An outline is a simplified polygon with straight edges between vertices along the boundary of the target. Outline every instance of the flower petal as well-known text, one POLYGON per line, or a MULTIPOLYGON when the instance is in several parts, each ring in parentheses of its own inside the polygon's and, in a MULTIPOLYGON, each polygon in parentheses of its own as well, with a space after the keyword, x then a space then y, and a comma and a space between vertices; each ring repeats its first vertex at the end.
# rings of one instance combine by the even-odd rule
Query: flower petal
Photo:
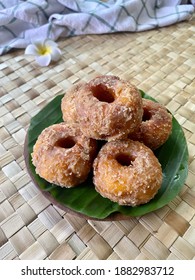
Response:
POLYGON ((46 39, 44 42, 45 46, 47 46, 54 47, 54 48, 58 46, 58 44, 50 39, 46 39))
POLYGON ((38 56, 35 58, 37 63, 41 66, 48 66, 51 61, 51 55, 49 54, 46 55, 38 56))
POLYGON ((38 50, 36 46, 32 44, 31 44, 27 46, 25 50, 25 54, 30 55, 37 55, 38 54, 38 50))
POLYGON ((54 61, 58 61, 59 60, 61 56, 61 52, 60 49, 56 48, 52 48, 51 55, 51 59, 54 61))

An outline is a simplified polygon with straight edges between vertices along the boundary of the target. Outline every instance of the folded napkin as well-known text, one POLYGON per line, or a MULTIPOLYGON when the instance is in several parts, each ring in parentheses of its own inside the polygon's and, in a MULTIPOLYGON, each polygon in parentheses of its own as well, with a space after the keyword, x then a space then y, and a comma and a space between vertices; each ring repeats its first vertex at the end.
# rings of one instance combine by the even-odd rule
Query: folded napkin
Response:
POLYGON ((195 0, 191 1, 183 0, 128 0, 39 0, 0 0, 0 56, 13 48, 24 48, 29 44, 36 40, 42 40, 49 38, 55 41, 60 37, 66 37, 84 34, 98 34, 118 32, 137 32, 170 25, 181 21, 190 19, 194 11, 194 4, 195 0))

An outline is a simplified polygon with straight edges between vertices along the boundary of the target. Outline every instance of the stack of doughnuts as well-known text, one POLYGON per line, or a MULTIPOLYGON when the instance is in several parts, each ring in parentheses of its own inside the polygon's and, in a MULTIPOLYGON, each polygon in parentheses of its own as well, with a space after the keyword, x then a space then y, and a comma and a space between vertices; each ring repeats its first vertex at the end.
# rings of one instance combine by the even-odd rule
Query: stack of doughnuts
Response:
POLYGON ((32 159, 37 174, 49 182, 67 188, 78 186, 87 179, 88 175, 92 171, 95 188, 101 195, 121 205, 134 206, 147 203, 156 195, 162 184, 162 171, 161 166, 153 151, 158 148, 166 142, 172 130, 172 117, 165 107, 153 101, 142 98, 140 92, 134 85, 115 76, 107 75, 97 77, 86 83, 78 83, 68 90, 62 99, 61 106, 63 121, 62 123, 52 125, 43 130, 39 136, 33 148, 32 159), (99 145, 100 142, 102 147, 98 149, 99 145))

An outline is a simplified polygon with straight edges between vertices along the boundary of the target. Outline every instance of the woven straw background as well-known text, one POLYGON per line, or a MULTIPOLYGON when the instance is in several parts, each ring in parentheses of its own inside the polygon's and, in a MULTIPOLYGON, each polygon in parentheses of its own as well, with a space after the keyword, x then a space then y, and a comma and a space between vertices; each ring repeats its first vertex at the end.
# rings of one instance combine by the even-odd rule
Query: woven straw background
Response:
POLYGON ((65 259, 69 260, 76 259, 151 259, 181 259, 190 260, 195 259, 195 88, 195 17, 189 22, 184 22, 161 29, 138 33, 81 36, 60 40, 59 45, 63 53, 62 59, 57 63, 52 64, 48 67, 39 67, 32 58, 24 55, 24 50, 18 50, 0 57, 0 225, 0 259, 65 259), (88 220, 65 212, 50 203, 33 184, 26 170, 23 153, 24 140, 30 119, 55 96, 64 92, 75 83, 81 80, 88 81, 99 74, 113 74, 130 81, 166 106, 174 115, 182 126, 187 140, 189 151, 189 173, 186 183, 177 197, 167 205, 161 209, 141 217, 115 221, 100 221, 88 220))

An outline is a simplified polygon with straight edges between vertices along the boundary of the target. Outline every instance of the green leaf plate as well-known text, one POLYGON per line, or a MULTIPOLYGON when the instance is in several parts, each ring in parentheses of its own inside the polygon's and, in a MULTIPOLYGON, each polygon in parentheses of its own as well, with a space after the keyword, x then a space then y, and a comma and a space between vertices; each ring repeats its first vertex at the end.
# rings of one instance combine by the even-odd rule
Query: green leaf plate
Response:
MULTIPOLYGON (((35 116, 31 120, 25 141, 24 153, 27 169, 34 183, 51 202, 66 211, 80 215, 88 219, 113 219, 124 219, 137 216, 140 216, 160 208, 169 203, 179 193, 185 182, 188 172, 188 152, 186 140, 182 128, 173 116, 173 127, 171 135, 165 144, 155 151, 155 154, 161 164, 163 172, 163 180, 162 185, 158 193, 151 201, 146 204, 135 207, 125 206, 121 206, 113 202, 106 198, 103 198, 100 194, 96 192, 92 180, 92 174, 89 175, 87 181, 74 188, 62 188, 53 184, 49 183, 37 175, 31 160, 31 154, 37 138, 43 129, 55 123, 62 122, 61 105, 61 100, 64 95, 60 95, 55 98, 35 116)), ((155 101, 155 100, 140 90, 142 97, 155 101)))

